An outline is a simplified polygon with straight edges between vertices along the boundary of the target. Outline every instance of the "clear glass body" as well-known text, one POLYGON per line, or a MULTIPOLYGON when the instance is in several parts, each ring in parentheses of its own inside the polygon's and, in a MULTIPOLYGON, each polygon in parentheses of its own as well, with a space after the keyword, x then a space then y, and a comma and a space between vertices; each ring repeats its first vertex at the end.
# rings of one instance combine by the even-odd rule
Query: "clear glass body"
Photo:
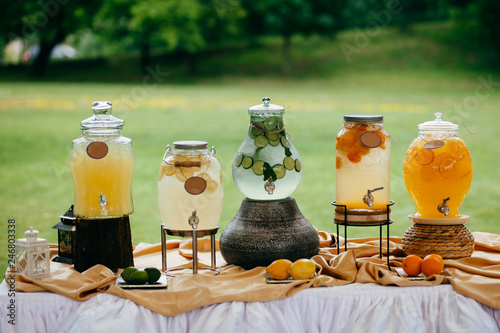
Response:
POLYGON ((246 137, 236 154, 232 166, 233 180, 238 188, 247 198, 257 200, 276 200, 286 198, 291 195, 300 183, 302 175, 302 166, 299 154, 287 136, 284 128, 283 111, 268 112, 250 111, 250 126, 246 137))
POLYGON ((205 149, 173 149, 170 155, 166 154, 161 164, 158 180, 158 203, 162 221, 167 229, 185 231, 183 230, 194 230, 190 220, 194 212, 198 219, 197 230, 209 230, 218 227, 223 207, 223 190, 221 166, 219 160, 205 149), (202 184, 201 188, 195 186, 193 191, 189 184, 202 184))
POLYGON ((344 126, 339 132, 336 139, 336 203, 347 206, 347 210, 375 210, 386 209, 390 201, 390 149, 391 145, 390 138, 380 122, 358 122, 344 121, 344 126), (363 199, 370 189, 373 198, 372 207, 365 203, 363 199))
POLYGON ((73 177, 74 191, 74 216, 89 218, 110 218, 133 214, 132 185, 132 178, 134 166, 134 155, 130 139, 122 136, 119 131, 115 130, 106 135, 102 133, 95 135, 88 133, 73 141, 73 147, 70 157, 70 165, 73 177), (99 158, 91 157, 91 152, 89 156, 89 146, 94 143, 104 143, 108 150, 106 156, 99 158))
POLYGON ((416 206, 417 211, 414 215, 421 218, 460 218, 459 207, 466 196, 471 184, 473 171, 471 158, 467 145, 453 132, 438 132, 436 133, 422 133, 411 143, 405 157, 404 166, 404 178, 406 187, 416 206), (446 199, 450 214, 445 215, 438 208, 446 199))

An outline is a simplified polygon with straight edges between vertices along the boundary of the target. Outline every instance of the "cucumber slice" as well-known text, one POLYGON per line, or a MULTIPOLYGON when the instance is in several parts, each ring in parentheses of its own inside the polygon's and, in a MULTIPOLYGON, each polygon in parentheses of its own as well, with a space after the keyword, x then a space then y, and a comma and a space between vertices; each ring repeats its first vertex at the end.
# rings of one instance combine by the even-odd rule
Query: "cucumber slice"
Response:
POLYGON ((281 118, 277 118, 277 126, 276 124, 277 129, 281 130, 284 126, 283 119, 281 118))
POLYGON ((253 163, 253 161, 252 157, 248 156, 247 156, 245 157, 244 157, 241 164, 243 167, 243 168, 247 169, 251 167, 253 163))
POLYGON ((239 167, 241 165, 243 158, 243 157, 242 153, 238 152, 235 157, 233 162, 236 167, 239 167))
POLYGON ((280 139, 280 137, 279 133, 267 133, 265 134, 267 138, 271 141, 275 141, 280 139))
POLYGON ((263 169, 264 165, 264 161, 258 160, 253 164, 252 169, 255 175, 263 175, 264 171, 263 169))
POLYGON ((295 170, 298 172, 302 171, 301 170, 301 164, 300 160, 296 159, 295 162, 295 170))
POLYGON ((269 140, 269 144, 272 146, 278 146, 280 144, 280 140, 269 140))
POLYGON ((293 170, 295 167, 295 162, 293 158, 289 156, 286 156, 283 161, 284 167, 288 170, 293 170))
POLYGON ((255 136, 258 136, 262 134, 263 133, 260 129, 256 127, 252 127, 251 130, 251 134, 255 136))
POLYGON ((266 147, 269 141, 266 136, 262 135, 261 136, 257 136, 254 141, 255 146, 259 148, 263 148, 266 147))
POLYGON ((269 117, 264 120, 263 125, 266 130, 270 131, 274 129, 276 129, 275 128, 277 124, 277 118, 275 117, 269 117))
POLYGON ((280 139, 281 143, 284 148, 288 148, 288 150, 291 146, 290 142, 286 136, 286 134, 282 134, 284 135, 281 135, 280 139))
POLYGON ((286 170, 284 166, 280 164, 277 164, 273 166, 273 171, 275 172, 277 179, 280 179, 284 177, 286 173, 286 170))

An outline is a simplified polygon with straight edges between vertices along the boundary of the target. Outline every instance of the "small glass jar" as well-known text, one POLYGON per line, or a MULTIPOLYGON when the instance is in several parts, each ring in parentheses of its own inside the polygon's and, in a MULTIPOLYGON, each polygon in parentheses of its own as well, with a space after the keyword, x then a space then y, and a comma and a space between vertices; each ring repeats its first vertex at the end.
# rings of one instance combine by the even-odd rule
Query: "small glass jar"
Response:
POLYGON ((336 204, 345 205, 348 210, 385 210, 390 201, 390 150, 391 144, 389 136, 383 127, 383 115, 344 115, 344 124, 336 139, 336 204))
POLYGON ((247 198, 257 200, 275 200, 287 198, 299 185, 302 175, 302 166, 300 156, 288 137, 285 128, 283 117, 285 109, 281 106, 270 104, 270 98, 264 96, 262 104, 253 106, 249 108, 248 112, 250 116, 250 126, 246 137, 235 156, 232 167, 233 180, 238 188, 247 198))
POLYGON ((74 140, 70 160, 70 164, 74 186, 74 213, 76 217, 91 218, 110 218, 119 217, 133 213, 132 189, 132 178, 134 166, 134 155, 130 139, 122 136, 121 130, 125 121, 111 115, 112 104, 107 101, 97 101, 92 104, 93 116, 81 122, 82 136, 74 140))
POLYGON ((160 167, 158 182, 158 202, 162 221, 166 229, 181 231, 196 230, 209 230, 217 228, 222 213, 223 201, 223 191, 221 165, 218 159, 214 156, 216 148, 212 147, 210 153, 207 149, 207 142, 201 141, 178 141, 173 143, 173 150, 168 145, 160 167))
POLYGON ((437 111, 435 120, 423 123, 418 125, 419 136, 413 140, 406 154, 404 164, 404 178, 406 187, 416 206, 417 211, 413 216, 417 218, 436 219, 460 219, 459 207, 467 195, 472 179, 472 161, 468 148, 463 140, 458 137, 458 125, 441 119, 442 114, 437 111))

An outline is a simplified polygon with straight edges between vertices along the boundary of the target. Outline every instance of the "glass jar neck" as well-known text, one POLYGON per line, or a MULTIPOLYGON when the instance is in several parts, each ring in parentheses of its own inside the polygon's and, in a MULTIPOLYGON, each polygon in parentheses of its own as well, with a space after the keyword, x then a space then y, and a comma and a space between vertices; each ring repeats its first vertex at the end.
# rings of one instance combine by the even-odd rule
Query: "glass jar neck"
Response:
POLYGON ((208 155, 208 151, 205 149, 174 149, 176 148, 172 149, 172 153, 175 155, 182 156, 193 156, 208 155))
POLYGON ((379 127, 383 127, 383 122, 368 122, 350 121, 344 121, 344 126, 347 127, 358 126, 363 125, 368 126, 379 127))
POLYGON ((116 136, 121 135, 121 129, 117 128, 93 128, 91 129, 86 129, 82 130, 82 134, 85 136, 94 137, 112 137, 116 136))

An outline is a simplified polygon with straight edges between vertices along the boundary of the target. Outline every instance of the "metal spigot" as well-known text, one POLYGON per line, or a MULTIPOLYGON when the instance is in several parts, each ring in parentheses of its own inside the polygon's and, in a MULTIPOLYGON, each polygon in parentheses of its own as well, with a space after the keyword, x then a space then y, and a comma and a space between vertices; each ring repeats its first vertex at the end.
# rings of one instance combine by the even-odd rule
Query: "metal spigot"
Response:
POLYGON ((99 205, 100 205, 103 212, 107 211, 106 210, 106 206, 108 205, 108 201, 106 195, 101 192, 100 196, 99 197, 99 205))
POLYGON ((197 229, 197 227, 199 223, 199 217, 198 219, 196 210, 194 211, 193 211, 191 216, 188 218, 188 222, 192 227, 193 229, 197 229))
POLYGON ((385 189, 383 188, 385 187, 381 187, 371 190, 367 190, 367 195, 366 193, 363 197, 363 202, 370 207, 372 207, 373 206, 374 198, 372 194, 372 192, 373 192, 385 189))
POLYGON ((269 195, 272 195, 274 191, 275 187, 275 185, 273 181, 272 182, 272 177, 269 177, 267 181, 264 186, 265 190, 267 191, 269 195))
POLYGON ((443 203, 439 204, 438 207, 438 211, 446 216, 450 215, 449 214, 449 206, 447 205, 447 201, 450 200, 450 197, 443 199, 443 203))

